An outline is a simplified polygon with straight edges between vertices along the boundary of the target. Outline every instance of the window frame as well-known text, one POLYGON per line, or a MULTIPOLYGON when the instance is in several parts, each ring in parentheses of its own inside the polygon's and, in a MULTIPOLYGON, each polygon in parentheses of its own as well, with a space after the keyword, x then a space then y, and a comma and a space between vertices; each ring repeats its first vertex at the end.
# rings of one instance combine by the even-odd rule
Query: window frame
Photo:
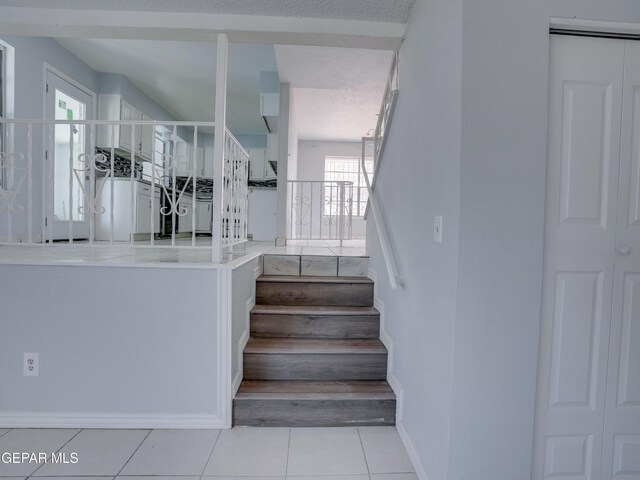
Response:
MULTIPOLYGON (((366 183, 364 179, 360 157, 353 155, 325 155, 324 160, 323 177, 325 182, 334 181, 348 181, 353 182, 353 188, 352 207, 353 217, 359 218, 363 218, 365 213, 368 200, 368 195, 364 201, 364 197, 363 192, 366 191, 366 183), (340 162, 354 162, 357 166, 357 171, 350 172, 340 171, 334 169, 328 170, 329 163, 334 160, 340 162), (326 178, 328 173, 341 174, 348 176, 352 174, 353 178, 346 178, 343 180, 335 180, 326 178)), ((365 166, 367 169, 367 174, 371 176, 373 172, 373 158, 369 156, 365 158, 365 166)))

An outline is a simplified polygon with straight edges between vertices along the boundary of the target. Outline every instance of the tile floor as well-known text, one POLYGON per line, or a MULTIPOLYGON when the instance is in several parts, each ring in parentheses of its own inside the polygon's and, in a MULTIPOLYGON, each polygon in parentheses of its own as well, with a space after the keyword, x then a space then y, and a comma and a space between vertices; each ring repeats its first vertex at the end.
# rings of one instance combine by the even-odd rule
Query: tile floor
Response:
POLYGON ((285 480, 418 480, 396 430, 392 427, 353 427, 349 428, 236 428, 229 430, 152 430, 0 429, 0 456, 6 452, 63 453, 76 453, 78 460, 76 464, 33 463, 11 464, 0 461, 0 479, 5 480, 55 480, 91 478, 95 480, 142 480, 146 477, 153 477, 157 480, 285 480))
MULTIPOLYGON (((212 266, 210 245, 212 238, 196 237, 196 247, 191 246, 191 239, 179 239, 176 244, 179 248, 171 247, 168 240, 158 241, 157 246, 152 247, 141 242, 133 246, 126 244, 109 245, 105 243, 97 243, 91 246, 87 243, 79 242, 72 245, 57 243, 50 245, 0 245, 0 264, 46 264, 132 266, 193 267, 208 268, 212 266)), ((330 256, 365 256, 364 239, 346 241, 340 246, 339 241, 290 241, 286 247, 276 247, 273 242, 257 242, 251 241, 236 246, 230 251, 226 251, 223 263, 237 262, 248 255, 265 254, 323 255, 330 256)))

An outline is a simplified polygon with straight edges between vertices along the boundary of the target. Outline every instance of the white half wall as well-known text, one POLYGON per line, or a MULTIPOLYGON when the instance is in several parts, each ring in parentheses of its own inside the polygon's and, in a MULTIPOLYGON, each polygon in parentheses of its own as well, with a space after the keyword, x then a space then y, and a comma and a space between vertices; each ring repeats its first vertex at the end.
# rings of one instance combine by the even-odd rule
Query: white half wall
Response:
POLYGON ((234 396, 242 380, 243 374, 243 350, 250 336, 250 311, 255 304, 255 297, 256 279, 262 272, 262 257, 259 256, 233 270, 232 275, 232 303, 231 360, 232 396, 234 396))
POLYGON ((113 427, 218 428, 227 426, 230 413, 230 385, 224 385, 225 372, 230 366, 230 351, 225 348, 222 312, 231 308, 219 293, 232 287, 220 284, 219 269, 77 267, 73 266, 36 266, 2 265, 0 271, 2 314, 2 334, 0 340, 0 427, 113 427), (23 352, 39 352, 40 377, 23 376, 23 352))

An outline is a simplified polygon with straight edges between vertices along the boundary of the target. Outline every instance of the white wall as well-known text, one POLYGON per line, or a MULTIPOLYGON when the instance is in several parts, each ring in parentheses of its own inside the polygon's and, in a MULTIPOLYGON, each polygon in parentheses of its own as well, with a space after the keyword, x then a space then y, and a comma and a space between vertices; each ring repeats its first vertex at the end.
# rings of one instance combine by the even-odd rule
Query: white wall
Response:
POLYGON ((138 426, 220 425, 222 405, 218 397, 224 390, 220 384, 219 327, 218 271, 213 269, 155 268, 131 268, 3 265, 0 269, 0 283, 2 287, 2 331, 0 345, 0 424, 9 425, 21 418, 31 426, 53 426, 59 421, 88 426, 111 425, 127 417, 138 426), (40 352, 40 377, 25 377, 22 373, 23 352, 40 352))
POLYGON ((367 223, 367 244, 371 267, 377 274, 375 290, 377 300, 382 302, 384 323, 382 337, 388 336, 392 343, 390 377, 402 391, 398 428, 415 454, 413 458, 418 469, 422 466, 430 480, 447 479, 451 409, 453 348, 456 302, 458 235, 456 220, 459 214, 459 181, 461 110, 462 0, 418 1, 411 18, 407 37, 400 51, 400 93, 384 157, 381 162, 375 192, 383 208, 406 288, 392 292, 378 242, 372 214, 367 223), (433 218, 436 214, 444 216, 444 243, 436 244, 431 241, 433 218))
MULTIPOLYGON (((324 171, 325 157, 330 156, 354 156, 360 158, 362 151, 362 142, 324 141, 300 140, 298 143, 298 159, 297 164, 298 180, 324 180, 324 171)), ((360 217, 354 217, 353 222, 352 233, 353 237, 358 237, 363 238, 366 234, 366 223, 364 219, 360 217)))
MULTIPOLYGON (((143 92, 127 78, 121 74, 105 73, 99 74, 99 89, 100 93, 105 93, 122 95, 128 103, 148 115, 155 120, 176 120, 175 116, 167 111, 156 102, 143 92)), ((187 121, 192 119, 183 119, 187 121)))
MULTIPOLYGON (((54 40, 47 38, 8 36, 2 35, 1 39, 15 48, 15 104, 14 117, 20 119, 37 119, 44 118, 43 103, 45 85, 44 80, 44 64, 46 63, 70 76, 94 92, 98 91, 98 74, 54 40)), ((33 179, 34 196, 33 211, 33 226, 34 235, 39 235, 41 225, 41 191, 42 171, 40 157, 43 150, 40 129, 34 128, 33 147, 34 156, 33 179)), ((15 126, 15 149, 26 154, 26 126, 15 126)), ((13 215, 13 235, 27 234, 27 215, 13 215)), ((0 214, 0 237, 7 235, 6 215, 0 214)), ((18 203, 26 208, 26 188, 24 188, 18 203)))
POLYGON ((243 373, 242 362, 242 356, 244 348, 250 336, 250 318, 249 314, 251 309, 255 304, 255 295, 256 279, 262 272, 262 258, 259 256, 233 270, 232 275, 232 336, 231 341, 232 351, 232 355, 231 359, 232 363, 231 373, 232 383, 232 392, 234 395, 241 382, 243 373))
POLYGON ((458 314, 456 329, 450 468, 450 479, 480 478, 509 479, 528 477, 530 473, 541 295, 546 155, 549 18, 558 17, 640 22, 640 9, 635 1, 564 0, 552 2, 514 2, 506 0, 465 1, 463 42, 462 129, 458 314), (491 432, 492 442, 486 444, 487 432, 491 432))
POLYGON ((635 1, 562 0, 554 2, 487 0, 460 1, 418 0, 400 56, 400 96, 377 186, 391 230, 406 288, 391 292, 372 224, 368 231, 373 269, 378 273, 377 294, 385 306, 386 327, 393 342, 393 370, 404 390, 403 418, 400 425, 429 479, 530 479, 537 363, 542 263, 546 153, 548 62, 548 32, 550 16, 640 22, 640 12, 635 1), (431 242, 434 215, 444 215, 443 245, 431 242))
POLYGON ((265 132, 265 135, 253 135, 241 134, 235 135, 238 140, 245 149, 254 148, 267 148, 267 136, 265 132))

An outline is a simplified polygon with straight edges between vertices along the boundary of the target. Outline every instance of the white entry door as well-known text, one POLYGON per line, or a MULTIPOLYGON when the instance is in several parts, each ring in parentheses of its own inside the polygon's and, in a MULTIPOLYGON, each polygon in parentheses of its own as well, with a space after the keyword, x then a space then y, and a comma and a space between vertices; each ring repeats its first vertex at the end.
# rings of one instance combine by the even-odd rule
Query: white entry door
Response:
POLYGON ((629 97, 635 95, 640 106, 640 90, 629 85, 624 75, 630 41, 552 35, 550 55, 549 122, 544 274, 533 479, 561 478, 566 480, 609 479, 640 480, 640 428, 638 416, 640 401, 640 283, 637 255, 640 248, 640 220, 634 233, 629 228, 631 193, 635 187, 636 212, 640 213, 637 194, 639 181, 636 156, 636 180, 631 177, 631 153, 625 155, 624 137, 634 137, 637 146, 640 123, 630 124, 629 97), (634 407, 623 410, 613 405, 612 385, 620 377, 631 387, 634 407), (636 332, 635 343, 625 355, 625 329, 636 332), (632 300, 634 287, 636 304, 632 300))
MULTIPOLYGON (((89 180, 88 175, 84 170, 87 166, 85 154, 90 154, 90 134, 88 126, 77 124, 56 125, 51 132, 51 141, 47 148, 48 156, 48 168, 50 169, 47 220, 47 226, 50 230, 46 236, 55 240, 64 239, 87 239, 90 234, 89 222, 91 211, 85 206, 89 180)), ((92 98, 90 94, 50 71, 47 71, 46 116, 47 120, 87 120, 92 118, 92 98)))

